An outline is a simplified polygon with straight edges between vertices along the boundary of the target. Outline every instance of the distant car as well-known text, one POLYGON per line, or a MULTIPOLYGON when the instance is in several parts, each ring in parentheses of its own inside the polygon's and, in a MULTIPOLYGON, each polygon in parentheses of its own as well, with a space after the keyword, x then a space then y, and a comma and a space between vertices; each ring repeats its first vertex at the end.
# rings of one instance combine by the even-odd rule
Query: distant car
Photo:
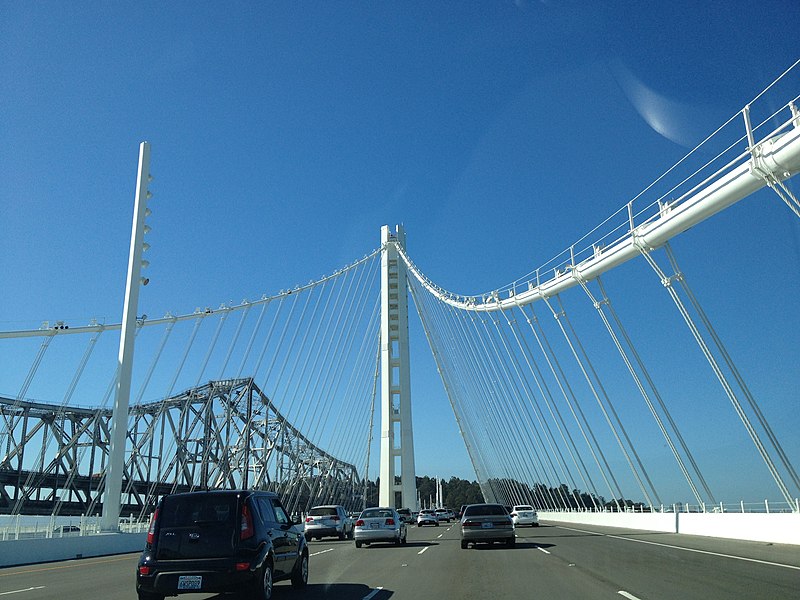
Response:
POLYGON ((398 545, 406 543, 407 535, 407 528, 397 510, 388 507, 366 508, 361 514, 355 524, 354 536, 356 549, 364 544, 368 545, 375 542, 392 542, 398 545))
POLYGON ((515 505, 510 513, 515 526, 526 526, 537 527, 539 526, 538 519, 538 515, 535 509, 529 505, 515 505))
POLYGON ((467 505, 461 505, 461 506, 456 516, 459 521, 462 517, 465 509, 467 505))
POLYGON ((450 513, 447 509, 441 508, 434 511, 439 522, 444 521, 449 523, 451 519, 450 513))
POLYGON ((414 517, 412 515, 412 511, 408 508, 401 508, 396 510, 403 520, 404 523, 411 523, 414 521, 414 517))
POLYGON ((53 534, 63 535, 68 534, 76 534, 80 532, 80 527, 75 525, 61 525, 63 526, 58 526, 53 530, 53 534))
POLYGON ((309 552, 301 529, 289 518, 276 493, 247 490, 213 490, 168 495, 161 499, 154 512, 146 539, 145 548, 138 562, 136 574, 136 589, 139 600, 164 600, 165 596, 193 593, 213 594, 236 593, 254 600, 269 600, 272 596, 274 582, 289 578, 296 588, 306 587, 308 579, 309 552))
POLYGON ((310 510, 305 520, 305 537, 308 542, 314 539, 320 539, 324 537, 338 537, 341 541, 347 538, 352 539, 353 535, 353 523, 348 516, 346 511, 342 505, 326 505, 314 507, 310 510))
POLYGON ((419 512, 417 519, 417 526, 430 525, 439 526, 439 521, 434 511, 429 509, 424 509, 419 512))
POLYGON ((467 549, 469 543, 485 542, 490 544, 495 541, 502 542, 512 548, 515 544, 515 534, 514 525, 511 517, 502 505, 496 504, 472 504, 465 508, 461 521, 461 549, 467 549))

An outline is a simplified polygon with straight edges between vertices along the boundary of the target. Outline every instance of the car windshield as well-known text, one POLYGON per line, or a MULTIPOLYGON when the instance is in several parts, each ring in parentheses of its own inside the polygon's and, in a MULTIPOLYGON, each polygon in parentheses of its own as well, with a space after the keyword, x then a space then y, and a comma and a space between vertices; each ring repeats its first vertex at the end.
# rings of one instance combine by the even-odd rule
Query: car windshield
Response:
POLYGON ((517 506, 516 505, 515 510, 520 511, 532 511, 534 510, 532 506, 526 505, 520 505, 522 506, 517 506))

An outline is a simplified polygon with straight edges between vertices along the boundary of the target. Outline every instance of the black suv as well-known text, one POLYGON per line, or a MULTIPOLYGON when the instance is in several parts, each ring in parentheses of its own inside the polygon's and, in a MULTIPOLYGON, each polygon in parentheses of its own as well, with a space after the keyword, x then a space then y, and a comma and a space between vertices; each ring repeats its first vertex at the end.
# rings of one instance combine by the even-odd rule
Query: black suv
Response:
POLYGON ((196 592, 203 593, 239 592, 257 600, 271 599, 273 582, 290 578, 294 587, 303 587, 307 584, 309 552, 301 528, 292 522, 276 494, 268 492, 241 490, 216 490, 171 495, 164 497, 157 506, 147 536, 146 547, 139 560, 136 578, 136 587, 139 600, 163 600, 165 596, 196 592))

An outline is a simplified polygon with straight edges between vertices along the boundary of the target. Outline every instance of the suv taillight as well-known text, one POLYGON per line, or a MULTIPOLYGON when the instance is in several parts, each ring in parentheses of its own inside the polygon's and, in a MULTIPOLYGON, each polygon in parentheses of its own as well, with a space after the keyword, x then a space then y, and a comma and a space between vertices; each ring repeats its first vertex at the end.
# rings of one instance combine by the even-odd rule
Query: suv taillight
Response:
POLYGON ((313 517, 307 517, 305 520, 306 523, 310 523, 314 521, 313 517))
POLYGON ((385 522, 385 525, 390 526, 394 526, 395 524, 395 520, 392 518, 387 518, 385 522))
POLYGON ((362 527, 366 524, 365 523, 362 519, 358 519, 355 524, 356 527, 362 527))
POLYGON ((147 534, 146 542, 149 546, 153 544, 154 538, 155 527, 159 512, 158 507, 153 514, 147 534))
POLYGON ((252 517, 249 508, 245 503, 242 508, 241 527, 240 536, 240 540, 244 540, 253 537, 255 533, 254 530, 252 517))

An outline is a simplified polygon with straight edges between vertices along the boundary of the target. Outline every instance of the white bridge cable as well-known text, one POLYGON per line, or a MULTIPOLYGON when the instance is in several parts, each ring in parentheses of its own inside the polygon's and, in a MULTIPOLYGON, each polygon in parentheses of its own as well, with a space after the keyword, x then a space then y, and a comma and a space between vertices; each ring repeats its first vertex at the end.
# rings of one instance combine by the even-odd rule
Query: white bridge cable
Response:
POLYGON ((513 373, 508 363, 512 355, 496 314, 484 317, 484 326, 488 318, 494 327, 494 332, 487 335, 496 357, 498 366, 502 373, 498 373, 498 381, 505 383, 510 406, 508 412, 512 417, 510 420, 517 431, 517 439, 522 442, 524 453, 520 451, 519 455, 530 457, 530 463, 522 460, 522 465, 529 464, 533 471, 528 473, 528 479, 523 481, 535 482, 531 491, 538 497, 535 503, 541 508, 556 504, 552 491, 556 487, 544 459, 545 452, 541 440, 541 435, 527 410, 520 386, 526 387, 520 377, 521 373, 514 363, 513 373), (543 490, 538 484, 548 483, 548 487, 543 490), (514 415, 522 417, 522 422, 518 422, 514 415))
MULTIPOLYGON (((337 446, 342 448, 341 456, 351 457, 354 465, 363 447, 364 439, 370 440, 372 432, 368 425, 371 414, 367 414, 366 408, 374 404, 376 391, 374 378, 370 377, 370 369, 375 339, 379 339, 380 307, 380 295, 376 293, 371 314, 362 335, 361 345, 356 355, 356 360, 350 371, 349 380, 344 389, 343 396, 344 400, 328 431, 340 432, 341 440, 337 446), (372 379, 373 384, 371 392, 369 384, 372 379), (361 431, 361 436, 354 434, 361 431), (360 421, 356 415, 361 415, 360 421), (363 416, 367 416, 366 423, 363 416)), ((340 491, 335 486, 322 500, 331 504, 340 491)), ((365 301, 358 304, 366 309, 369 304, 365 301)), ((362 477, 366 480, 369 472, 365 470, 362 477)), ((342 481, 336 481, 336 486, 344 485, 342 481)), ((353 335, 351 339, 355 342, 357 336, 353 335)), ((374 281, 377 282, 377 269, 374 281)))
MULTIPOLYGON (((571 321, 561 300, 560 296, 555 296, 558 303, 558 312, 554 309, 549 299, 544 299, 545 304, 550 308, 597 404, 601 411, 641 491, 651 508, 661 504, 660 499, 617 412, 611 399, 607 393, 603 384, 571 321), (648 485, 646 487, 642 479, 643 475, 648 485), (656 501, 654 505, 653 496, 656 501)), ((598 452, 602 455, 602 449, 598 444, 598 452)))
MULTIPOLYGON (((523 333, 519 328, 515 316, 516 312, 502 311, 508 323, 521 354, 524 358, 528 370, 545 404, 567 452, 572 460, 582 480, 583 487, 586 493, 590 494, 595 508, 597 508, 593 493, 593 485, 589 485, 584 476, 585 469, 581 469, 574 452, 575 446, 570 436, 569 442, 562 425, 564 425, 563 418, 554 403, 553 396, 523 333)), ((561 470, 562 482, 572 484, 572 496, 576 502, 575 508, 581 505, 586 508, 582 497, 577 495, 577 483, 574 476, 558 443, 535 393, 531 390, 529 394, 532 408, 543 429, 547 432, 547 439, 552 453, 556 458, 561 470)), ((530 320, 521 309, 516 307, 529 324, 530 320)), ((564 498, 564 507, 570 507, 569 502, 564 498)))
POLYGON ((666 244, 664 248, 674 275, 668 278, 648 251, 643 253, 647 260, 659 276, 672 297, 719 380, 752 440, 757 448, 787 503, 792 506, 794 500, 771 456, 751 422, 713 353, 671 283, 677 280, 705 328, 713 343, 763 429, 797 490, 800 491, 800 479, 797 473, 727 350, 701 305, 689 286, 685 276, 678 266, 677 261, 670 245, 666 244))
MULTIPOLYGON (((531 330, 539 346, 564 400, 600 474, 618 509, 620 508, 618 500, 622 497, 622 493, 601 451, 595 449, 597 442, 566 375, 550 342, 535 312, 533 305, 530 305, 530 315, 528 322, 531 330), (609 476, 614 483, 613 488, 609 476)), ((599 496, 583 459, 581 457, 580 464, 584 471, 585 476, 592 486, 590 491, 599 496)), ((525 313, 521 305, 520 310, 525 313)), ((573 448, 577 449, 572 441, 573 448)), ((566 425, 563 420, 562 424, 566 425)))
POLYGON ((435 361, 445 392, 454 414, 458 428, 466 447, 469 458, 479 481, 485 483, 488 479, 487 469, 483 459, 483 454, 479 452, 476 438, 470 423, 465 417, 465 408, 461 405, 462 399, 461 386, 457 385, 458 379, 452 373, 453 369, 450 362, 449 353, 443 351, 446 347, 440 328, 434 326, 434 319, 430 305, 435 303, 435 298, 424 291, 418 291, 417 282, 412 277, 409 281, 409 288, 435 361))
POLYGON ((647 406, 670 449, 699 506, 708 500, 712 506, 718 504, 670 412, 650 375, 620 318, 607 295, 602 280, 598 277, 597 282, 602 299, 598 301, 590 290, 587 282, 582 282, 581 286, 597 311, 647 406), (655 406, 643 382, 646 382, 657 402, 666 421, 672 429, 680 447, 690 463, 706 494, 705 500, 697 488, 692 475, 689 471, 673 438, 655 406), (606 311, 610 314, 614 324, 609 321, 606 311))
MULTIPOLYGON (((521 410, 527 417, 531 429, 534 443, 538 443, 538 454, 543 464, 546 459, 552 479, 547 479, 552 489, 554 483, 558 484, 555 488, 560 497, 560 503, 553 502, 552 508, 567 507, 571 504, 564 494, 561 483, 571 483, 573 492, 573 497, 578 505, 581 503, 575 491, 577 487, 575 480, 567 465, 562 452, 558 445, 548 422, 544 417, 539 401, 530 384, 516 353, 512 349, 502 328, 498 325, 498 333, 501 337, 505 351, 513 366, 517 378, 522 384, 527 402, 527 406, 523 405, 521 410), (536 420, 535 424, 527 407, 528 405, 536 420), (545 441, 550 451, 545 448, 545 441), (541 437, 537 431, 542 431, 541 437)), ((508 328, 513 336, 518 348, 523 354, 529 370, 541 392, 541 386, 530 366, 532 358, 524 354, 524 347, 520 340, 520 333, 516 326, 515 312, 505 310, 501 312, 508 328)))
POLYGON ((470 406, 477 425, 476 429, 482 445, 485 448, 483 452, 489 461, 490 474, 495 474, 487 482, 493 489, 497 499, 507 504, 507 498, 510 494, 507 481, 511 474, 508 462, 510 452, 499 445, 505 441, 505 433, 498 429, 496 421, 497 410, 492 406, 493 393, 484 364, 485 356, 476 347, 477 343, 467 330, 470 325, 474 326, 473 317, 455 314, 453 337, 459 341, 462 348, 456 355, 464 357, 465 365, 460 369, 463 380, 468 383, 467 389, 473 390, 464 397, 470 406), (467 372, 472 377, 466 377, 467 372), (465 325, 467 318, 469 322, 465 325))
POLYGON ((485 443, 485 436, 477 425, 481 422, 478 417, 472 418, 470 414, 474 408, 467 402, 471 392, 466 388, 475 386, 472 378, 460 377, 460 373, 467 373, 467 369, 459 368, 459 363, 467 359, 467 351, 456 335, 450 323, 442 313, 444 309, 429 294, 417 292, 414 280, 410 280, 411 289, 427 335, 431 344, 445 388, 449 393, 449 399, 455 414, 459 415, 458 419, 467 434, 465 440, 469 454, 487 501, 497 501, 494 491, 486 495, 487 487, 494 487, 491 477, 491 470, 488 464, 489 453, 481 450, 485 443), (438 339, 439 343, 434 343, 433 339, 438 339), (437 309, 439 314, 434 314, 437 309))

